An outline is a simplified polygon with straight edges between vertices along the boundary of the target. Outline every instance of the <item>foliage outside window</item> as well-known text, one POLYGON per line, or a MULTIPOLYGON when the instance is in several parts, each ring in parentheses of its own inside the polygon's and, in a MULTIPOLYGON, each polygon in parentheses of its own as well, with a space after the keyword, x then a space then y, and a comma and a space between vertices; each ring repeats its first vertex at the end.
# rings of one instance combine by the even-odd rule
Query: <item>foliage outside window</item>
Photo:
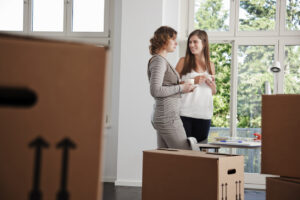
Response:
POLYGON ((200 29, 208 31, 229 31, 229 7, 230 1, 228 0, 195 0, 195 18, 194 16, 195 21, 194 21, 196 29, 200 29))
POLYGON ((276 0, 242 0, 240 1, 239 18, 239 30, 243 31, 268 30, 274 30, 275 28, 276 5, 276 0))
POLYGON ((300 30, 300 1, 298 0, 287 0, 286 7, 286 28, 289 30, 300 30))
POLYGON ((230 106, 230 85, 231 63, 231 44, 210 44, 210 52, 211 60, 215 65, 216 72, 216 76, 217 94, 214 95, 214 111, 212 121, 212 127, 229 127, 230 106))
POLYGON ((290 46, 285 46, 285 78, 284 89, 285 93, 290 94, 300 94, 300 59, 299 54, 300 56, 300 46, 298 45, 288 45, 290 46))
POLYGON ((243 45, 238 47, 238 106, 237 110, 238 128, 261 128, 261 95, 264 94, 264 82, 267 81, 272 84, 273 80, 273 76, 268 70, 272 64, 274 60, 274 56, 275 46, 253 46, 243 45))

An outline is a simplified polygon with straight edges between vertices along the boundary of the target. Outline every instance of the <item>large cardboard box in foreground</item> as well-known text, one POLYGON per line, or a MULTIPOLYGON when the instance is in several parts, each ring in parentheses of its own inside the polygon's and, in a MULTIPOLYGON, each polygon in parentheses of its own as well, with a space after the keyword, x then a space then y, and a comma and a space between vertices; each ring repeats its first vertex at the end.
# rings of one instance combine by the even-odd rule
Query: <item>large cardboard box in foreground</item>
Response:
POLYGON ((202 152, 183 150, 151 150, 143 152, 143 171, 142 194, 142 200, 181 200, 185 199, 190 200, 213 200, 236 199, 244 199, 244 160, 243 156, 216 154, 211 154, 202 152))
POLYGON ((57 199, 92 200, 101 199, 101 150, 104 107, 104 95, 106 48, 89 45, 51 41, 29 38, 0 35, 0 132, 0 200, 7 200, 35 199, 52 200, 57 199))
POLYGON ((267 177, 266 180, 266 200, 299 200, 300 198, 300 179, 289 178, 277 177, 276 178, 272 177, 267 177))
POLYGON ((261 172, 267 174, 271 174, 290 177, 296 177, 300 178, 300 114, 300 95, 263 95, 262 100, 262 149, 261 172))

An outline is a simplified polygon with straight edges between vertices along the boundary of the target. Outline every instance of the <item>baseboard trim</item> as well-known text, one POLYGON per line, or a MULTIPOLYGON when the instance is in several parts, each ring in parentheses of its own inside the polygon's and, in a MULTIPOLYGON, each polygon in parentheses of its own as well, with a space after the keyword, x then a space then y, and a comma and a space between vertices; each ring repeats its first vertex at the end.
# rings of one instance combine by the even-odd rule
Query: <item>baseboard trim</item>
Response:
POLYGON ((245 183, 244 188, 245 186, 245 189, 262 190, 265 190, 266 188, 265 184, 255 184, 245 183))
POLYGON ((102 177, 102 182, 106 182, 113 183, 117 180, 116 179, 115 177, 102 177))
POLYGON ((141 187, 142 185, 142 181, 125 180, 124 180, 116 180, 115 183, 116 186, 128 186, 137 187, 141 187))

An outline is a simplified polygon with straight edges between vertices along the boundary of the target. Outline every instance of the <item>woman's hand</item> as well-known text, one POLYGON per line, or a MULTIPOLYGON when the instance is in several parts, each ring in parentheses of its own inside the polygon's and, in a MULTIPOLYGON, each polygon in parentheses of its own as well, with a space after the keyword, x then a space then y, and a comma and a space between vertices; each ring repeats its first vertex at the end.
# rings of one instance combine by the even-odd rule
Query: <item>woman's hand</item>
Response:
POLYGON ((203 83, 207 80, 206 76, 203 75, 201 76, 202 75, 194 77, 194 82, 195 84, 199 84, 203 83))
POLYGON ((210 80, 211 79, 206 79, 205 82, 212 90, 212 94, 216 94, 216 85, 214 79, 210 80))
POLYGON ((182 91, 180 92, 185 93, 192 92, 195 88, 196 86, 190 83, 183 83, 185 84, 181 84, 182 87, 182 91))

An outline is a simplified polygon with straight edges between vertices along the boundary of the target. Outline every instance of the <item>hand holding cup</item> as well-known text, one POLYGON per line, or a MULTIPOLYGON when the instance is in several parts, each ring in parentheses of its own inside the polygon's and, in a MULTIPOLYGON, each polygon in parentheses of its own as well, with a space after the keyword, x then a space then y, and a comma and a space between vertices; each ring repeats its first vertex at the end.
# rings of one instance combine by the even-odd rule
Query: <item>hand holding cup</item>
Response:
POLYGON ((205 75, 198 75, 200 76, 196 76, 194 79, 194 84, 200 84, 204 83, 207 78, 205 75))
POLYGON ((194 85, 194 79, 192 78, 190 79, 185 80, 185 83, 189 83, 193 85, 194 85))
POLYGON ((185 82, 183 85, 182 89, 182 93, 194 92, 192 91, 194 90, 196 86, 193 84, 189 82, 185 82))

